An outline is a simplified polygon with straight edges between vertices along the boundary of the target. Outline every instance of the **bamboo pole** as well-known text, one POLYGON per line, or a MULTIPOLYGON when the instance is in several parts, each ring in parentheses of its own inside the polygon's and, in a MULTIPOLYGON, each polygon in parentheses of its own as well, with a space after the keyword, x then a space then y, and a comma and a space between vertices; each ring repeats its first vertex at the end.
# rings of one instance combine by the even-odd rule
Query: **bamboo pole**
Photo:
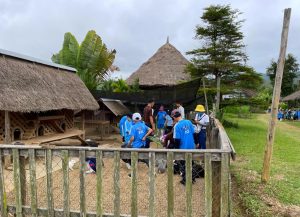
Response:
POLYGON ((202 78, 203 84, 203 88, 205 100, 205 105, 206 113, 209 114, 208 107, 207 97, 205 83, 205 78, 204 77, 202 78))
POLYGON ((273 145, 275 134, 276 120, 277 122, 276 115, 277 115, 280 96, 284 65, 285 61, 286 52, 288 36, 289 27, 291 11, 291 8, 289 8, 284 10, 284 16, 282 32, 281 37, 281 41, 280 52, 277 66, 275 82, 273 92, 272 107, 271 114, 267 136, 267 141, 266 141, 264 158, 262 175, 260 180, 264 183, 268 182, 268 181, 270 177, 270 171, 271 161, 273 149, 273 145))
MULTIPOLYGON (((5 111, 5 136, 4 143, 6 144, 10 144, 11 142, 11 134, 10 130, 11 126, 10 119, 10 113, 9 111, 5 111)), ((11 164, 11 156, 9 155, 4 157, 4 166, 6 170, 11 164)))

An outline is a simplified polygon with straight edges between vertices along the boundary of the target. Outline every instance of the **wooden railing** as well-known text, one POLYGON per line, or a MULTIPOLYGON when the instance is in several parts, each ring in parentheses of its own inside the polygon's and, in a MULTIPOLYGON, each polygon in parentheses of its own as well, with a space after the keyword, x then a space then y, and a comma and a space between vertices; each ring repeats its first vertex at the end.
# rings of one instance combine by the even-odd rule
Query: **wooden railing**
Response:
POLYGON ((50 147, 46 148, 35 146, 0 145, 0 158, 11 155, 13 159, 12 180, 6 180, 9 170, 4 169, 1 159, 0 164, 0 200, 1 216, 6 217, 10 213, 19 216, 29 215, 35 216, 127 216, 121 208, 120 192, 125 186, 120 185, 120 165, 121 159, 131 159, 131 194, 126 196, 130 198, 130 216, 178 216, 174 210, 178 208, 175 202, 175 192, 177 188, 174 182, 173 160, 184 160, 186 169, 185 202, 184 212, 187 217, 196 216, 230 216, 230 176, 229 171, 231 148, 224 143, 230 143, 223 128, 219 128, 217 143, 221 143, 223 149, 189 150, 145 149, 118 149, 79 147, 50 147), (166 179, 167 205, 164 214, 158 214, 157 184, 156 180, 158 175, 155 170, 156 162, 164 159, 167 163, 166 179), (96 194, 95 209, 91 210, 87 207, 86 188, 86 157, 96 157, 96 165, 95 188, 96 194), (148 193, 146 198, 148 211, 140 214, 138 196, 139 192, 138 165, 138 160, 149 160, 149 166, 147 174, 148 178, 148 193), (113 173, 113 206, 112 213, 105 213, 104 200, 105 183, 103 177, 104 166, 109 159, 114 161, 112 168, 107 168, 113 173), (79 210, 71 209, 71 191, 70 186, 74 180, 70 180, 69 160, 74 157, 79 159, 78 177, 79 183, 79 210), (203 161, 205 166, 204 195, 194 195, 192 184, 192 169, 193 161, 203 161), (58 206, 55 201, 53 182, 53 176, 58 176, 52 161, 58 157, 61 161, 60 173, 62 173, 61 186, 61 195, 63 203, 58 206), (38 172, 45 172, 45 178, 46 203, 42 206, 37 195, 37 185, 41 184, 37 176, 37 167, 43 167, 38 172), (193 205, 193 197, 204 197, 203 205, 198 204, 202 211, 195 211, 193 205), (43 158, 44 164, 37 160, 43 158), (29 172, 25 167, 29 164, 29 172))

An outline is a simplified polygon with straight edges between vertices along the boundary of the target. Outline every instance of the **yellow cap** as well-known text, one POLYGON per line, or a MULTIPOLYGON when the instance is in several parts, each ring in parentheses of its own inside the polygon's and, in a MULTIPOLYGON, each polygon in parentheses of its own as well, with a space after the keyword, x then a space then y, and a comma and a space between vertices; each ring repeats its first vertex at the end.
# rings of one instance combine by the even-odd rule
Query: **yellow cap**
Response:
POLYGON ((204 106, 200 104, 201 105, 197 105, 195 109, 195 111, 200 112, 205 112, 205 110, 204 106))

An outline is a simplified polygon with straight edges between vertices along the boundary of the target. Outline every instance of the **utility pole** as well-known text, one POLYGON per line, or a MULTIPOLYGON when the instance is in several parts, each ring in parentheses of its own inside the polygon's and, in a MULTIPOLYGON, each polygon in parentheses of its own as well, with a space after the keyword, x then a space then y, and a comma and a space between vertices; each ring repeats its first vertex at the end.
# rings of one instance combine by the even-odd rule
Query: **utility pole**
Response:
POLYGON ((277 120, 276 116, 277 116, 279 101, 280 97, 282 80, 283 74, 284 65, 285 61, 287 44, 289 27, 291 12, 291 8, 289 8, 284 10, 284 16, 282 32, 281 37, 281 41, 280 52, 278 61, 277 66, 275 81, 273 92, 272 105, 271 114, 267 136, 267 141, 266 141, 264 158, 262 175, 260 180, 264 183, 268 182, 270 177, 270 173, 271 161, 273 149, 273 145, 275 134, 275 129, 277 120))

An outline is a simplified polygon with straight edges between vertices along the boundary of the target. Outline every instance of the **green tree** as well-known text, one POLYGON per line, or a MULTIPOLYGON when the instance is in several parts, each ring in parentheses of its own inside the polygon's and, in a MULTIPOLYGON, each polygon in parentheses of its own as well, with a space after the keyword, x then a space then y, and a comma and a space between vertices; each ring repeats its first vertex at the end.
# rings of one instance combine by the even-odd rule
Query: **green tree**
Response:
POLYGON ((229 5, 221 6, 223 5, 213 5, 204 9, 204 12, 201 18, 204 23, 196 26, 196 34, 195 38, 201 40, 202 46, 186 53, 194 56, 191 61, 192 66, 188 66, 186 70, 190 70, 192 76, 199 77, 206 75, 213 75, 215 79, 217 88, 216 107, 217 111, 219 110, 221 81, 223 77, 235 74, 245 70, 245 64, 247 57, 244 51, 243 34, 241 31, 243 20, 239 20, 238 17, 241 13, 237 10, 233 10, 229 5))
MULTIPOLYGON (((297 72, 299 71, 299 63, 298 65, 297 60, 292 54, 288 54, 285 60, 282 82, 281 91, 281 96, 286 96, 292 93, 296 90, 296 88, 294 84, 294 80, 297 76, 297 72)), ((272 60, 270 65, 267 69, 267 74, 271 81, 273 87, 274 85, 277 67, 277 63, 273 60, 272 60)))
POLYGON ((119 80, 114 81, 111 86, 112 86, 113 90, 113 92, 121 93, 124 92, 128 92, 129 90, 129 88, 125 80, 121 79, 117 79, 119 80))
POLYGON ((113 62, 115 58, 116 50, 108 50, 106 46, 102 41, 95 31, 91 30, 87 34, 80 46, 75 37, 70 33, 65 33, 64 38, 63 46, 59 53, 52 55, 52 61, 59 64, 65 65, 76 68, 79 76, 84 82, 88 89, 95 90, 113 68, 113 62))

